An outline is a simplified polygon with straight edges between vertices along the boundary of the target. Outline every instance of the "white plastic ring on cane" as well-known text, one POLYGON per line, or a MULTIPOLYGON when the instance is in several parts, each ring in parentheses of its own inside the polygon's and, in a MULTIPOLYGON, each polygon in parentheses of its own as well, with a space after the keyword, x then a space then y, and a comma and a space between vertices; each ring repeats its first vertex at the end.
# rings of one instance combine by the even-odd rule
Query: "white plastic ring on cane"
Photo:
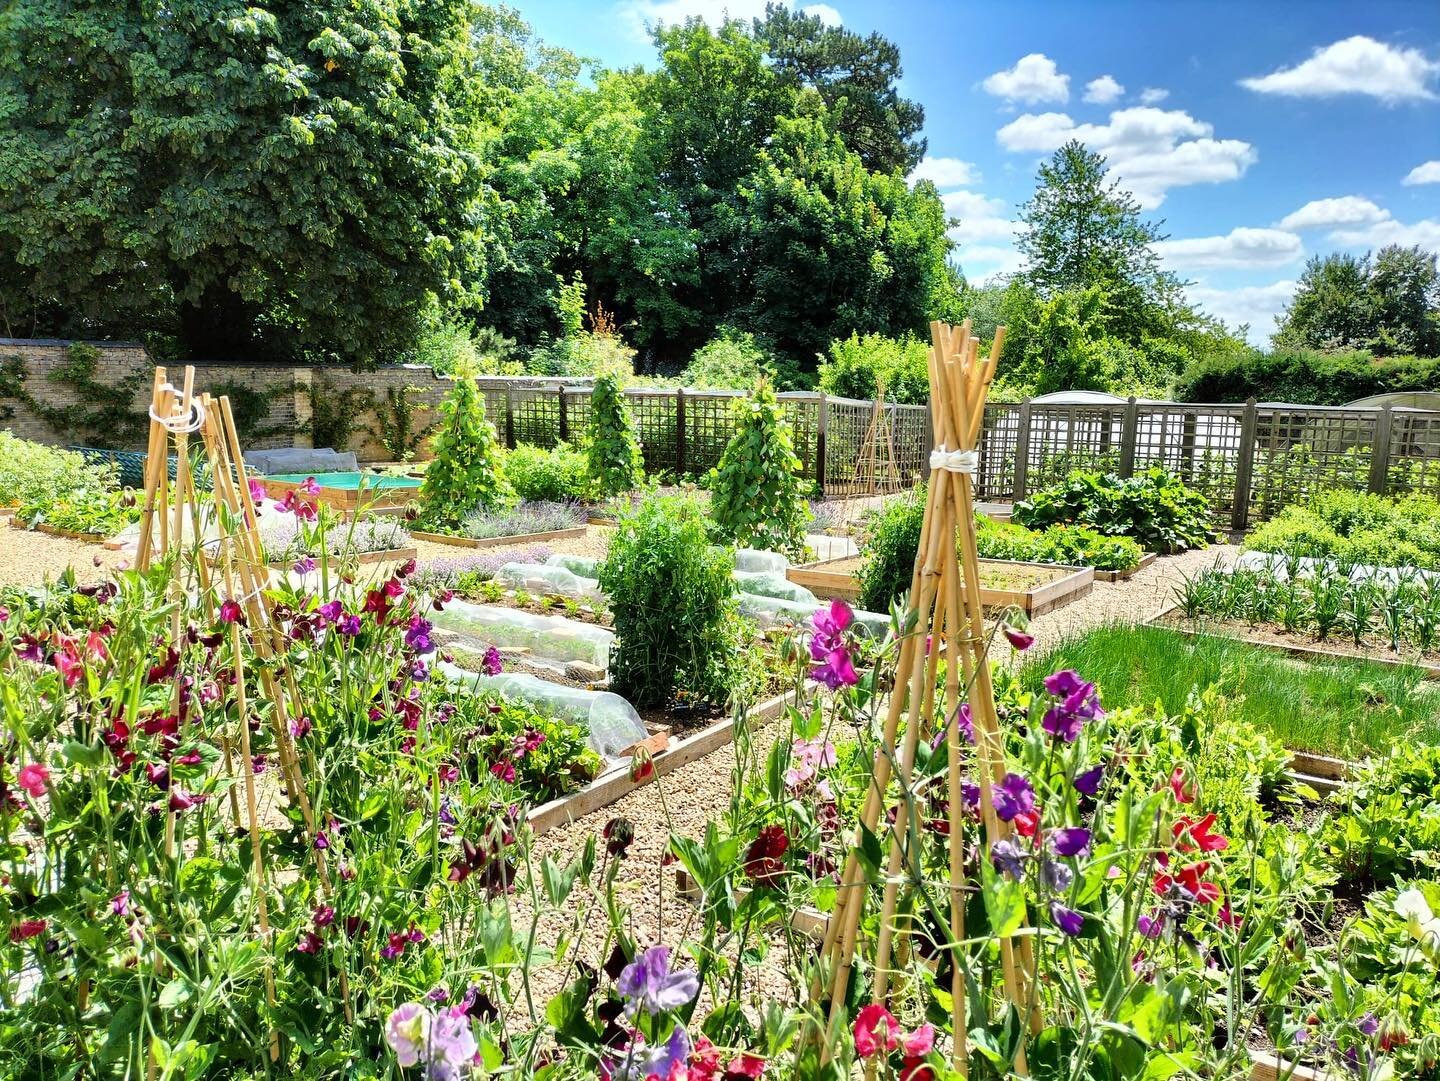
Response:
POLYGON ((975 474, 979 467, 979 453, 973 450, 948 450, 943 444, 931 452, 929 462, 931 470, 943 470, 954 473, 975 474))
MULTIPOLYGON (((172 434, 186 434, 196 432, 203 426, 206 416, 205 409, 198 399, 192 397, 188 414, 178 412, 168 417, 159 415, 153 405, 148 411, 151 418, 172 434)), ((180 393, 173 385, 167 383, 161 389, 170 392, 178 397, 180 393)))

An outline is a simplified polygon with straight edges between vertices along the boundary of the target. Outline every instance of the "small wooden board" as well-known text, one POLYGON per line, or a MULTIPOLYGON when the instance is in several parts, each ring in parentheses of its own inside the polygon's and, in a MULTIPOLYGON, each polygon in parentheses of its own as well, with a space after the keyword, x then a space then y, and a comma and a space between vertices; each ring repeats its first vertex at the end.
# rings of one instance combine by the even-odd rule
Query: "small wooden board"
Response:
POLYGON ((1127 580, 1152 564, 1158 556, 1152 552, 1147 552, 1142 555, 1140 562, 1135 566, 1125 570, 1095 570, 1095 581, 1114 582, 1127 580))
POLYGON ((109 539, 103 534, 70 531, 57 528, 41 522, 32 526, 12 513, 10 517, 10 523, 13 528, 42 533, 47 535, 91 543, 103 544, 109 539))
POLYGON ((588 527, 583 525, 563 529, 534 533, 479 539, 413 530, 409 530, 411 538, 427 542, 469 548, 486 548, 525 544, 557 539, 584 536, 588 527))
MULTIPOLYGON (((1038 616, 1086 596, 1092 590, 1095 574, 1093 568, 1065 566, 1015 561, 981 559, 979 563, 981 571, 981 603, 987 607, 1001 608, 1016 606, 1031 616, 1038 616), (987 569, 1002 575, 1007 569, 1048 575, 1049 579, 1025 590, 984 584, 987 569)), ((852 601, 859 598, 860 587, 855 571, 859 564, 859 556, 843 557, 799 565, 787 569, 787 579, 809 589, 822 599, 837 598, 852 601)))

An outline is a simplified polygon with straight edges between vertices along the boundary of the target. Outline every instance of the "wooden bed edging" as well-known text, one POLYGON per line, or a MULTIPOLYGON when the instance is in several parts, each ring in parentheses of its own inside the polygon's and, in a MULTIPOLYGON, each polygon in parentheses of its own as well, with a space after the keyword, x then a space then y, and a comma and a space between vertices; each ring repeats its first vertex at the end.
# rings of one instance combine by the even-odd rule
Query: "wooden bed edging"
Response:
MULTIPOLYGON (((631 780, 630 770, 623 766, 600 776, 584 788, 533 808, 527 814, 527 821, 536 835, 557 827, 566 825, 613 803, 633 791, 732 742, 735 724, 734 718, 727 718, 680 740, 672 742, 668 749, 652 755, 653 773, 640 781, 631 780)), ((745 714, 748 722, 767 721, 777 718, 793 700, 795 691, 791 690, 760 703, 745 714)))
POLYGON ((582 525, 563 529, 534 533, 479 539, 413 530, 407 530, 413 539, 439 544, 470 548, 486 548, 533 543, 547 540, 582 536, 586 533, 587 526, 582 525))
POLYGON ((1155 552, 1147 552, 1142 555, 1140 562, 1133 567, 1125 570, 1095 570, 1095 580, 1112 583, 1127 580, 1154 563, 1157 557, 1155 552))
POLYGON ((21 530, 37 532, 56 537, 81 541, 89 543, 105 543, 108 539, 106 535, 89 532, 79 532, 60 529, 42 522, 31 525, 20 518, 13 510, 9 516, 11 526, 21 530))
POLYGON ((1178 602, 1162 609, 1142 624, 1157 627, 1183 636, 1220 638, 1243 643, 1250 646, 1307 660, 1318 661, 1368 663, 1389 667, 1407 667, 1416 669, 1425 680, 1440 680, 1440 666, 1422 661, 1408 661, 1396 658, 1361 656, 1338 653, 1315 647, 1272 642, 1236 634, 1187 628, 1161 622, 1165 617, 1179 609, 1178 602))
MULTIPOLYGON (((1091 591, 1097 573, 1091 567, 1070 567, 1059 564, 1043 564, 1012 560, 980 559, 982 578, 985 568, 1013 566, 1071 572, 1023 590, 981 586, 981 603, 988 608, 1018 607, 1031 616, 1039 616, 1084 597, 1091 591)), ((854 573, 826 569, 827 565, 853 561, 857 556, 849 555, 789 567, 786 572, 787 579, 811 590, 823 599, 836 597, 852 602, 858 599, 860 586, 854 573)))
MULTIPOLYGON (((1285 1061, 1272 1054, 1252 1051, 1249 1081, 1336 1081, 1333 1074, 1320 1072, 1285 1061)), ((828 929, 829 915, 811 907, 801 906, 790 913, 789 924, 795 930, 817 942, 823 940, 828 929)), ((699 884, 681 867, 676 873, 676 886, 678 894, 690 903, 698 906, 703 899, 699 884)), ((746 887, 735 887, 734 891, 736 902, 742 901, 749 891, 746 887)))
MULTIPOLYGON (((413 547, 377 550, 357 554, 355 558, 358 565, 386 562, 402 562, 418 558, 418 550, 413 547)), ((289 569, 297 560, 271 562, 267 565, 274 569, 289 569)), ((344 562, 348 557, 342 555, 336 558, 333 553, 329 561, 332 565, 344 562)), ((322 561, 316 556, 311 556, 318 564, 322 561)))

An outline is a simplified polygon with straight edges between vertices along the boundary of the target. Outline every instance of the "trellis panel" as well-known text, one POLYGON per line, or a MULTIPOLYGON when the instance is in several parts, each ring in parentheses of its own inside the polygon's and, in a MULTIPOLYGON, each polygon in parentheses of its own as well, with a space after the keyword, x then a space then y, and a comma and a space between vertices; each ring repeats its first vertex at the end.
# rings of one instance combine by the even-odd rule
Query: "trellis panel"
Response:
POLYGON ((1137 408, 1133 470, 1137 472, 1157 465, 1175 474, 1188 485, 1206 494, 1215 517, 1228 519, 1233 513, 1242 437, 1243 407, 1162 405, 1148 404, 1137 408))
POLYGON ((1379 410, 1318 407, 1262 406, 1258 415, 1254 453, 1251 518, 1258 521, 1272 516, 1285 506, 1301 501, 1317 492, 1333 488, 1367 489, 1379 410))

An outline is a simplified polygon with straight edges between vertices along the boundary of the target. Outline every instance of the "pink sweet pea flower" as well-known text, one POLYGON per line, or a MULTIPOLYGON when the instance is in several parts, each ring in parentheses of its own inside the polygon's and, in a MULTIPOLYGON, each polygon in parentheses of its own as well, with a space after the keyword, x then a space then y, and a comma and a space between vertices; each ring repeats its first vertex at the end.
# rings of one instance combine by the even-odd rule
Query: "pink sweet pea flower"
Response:
POLYGON ((892 1050, 899 1044, 900 1030, 898 1023, 890 1011, 880 1004, 870 1004, 860 1010, 853 1024, 853 1033, 857 1055, 863 1059, 892 1050))
POLYGON ((49 776, 48 766, 38 763, 30 763, 20 769, 18 776, 18 782, 32 798, 39 798, 45 794, 49 776))

